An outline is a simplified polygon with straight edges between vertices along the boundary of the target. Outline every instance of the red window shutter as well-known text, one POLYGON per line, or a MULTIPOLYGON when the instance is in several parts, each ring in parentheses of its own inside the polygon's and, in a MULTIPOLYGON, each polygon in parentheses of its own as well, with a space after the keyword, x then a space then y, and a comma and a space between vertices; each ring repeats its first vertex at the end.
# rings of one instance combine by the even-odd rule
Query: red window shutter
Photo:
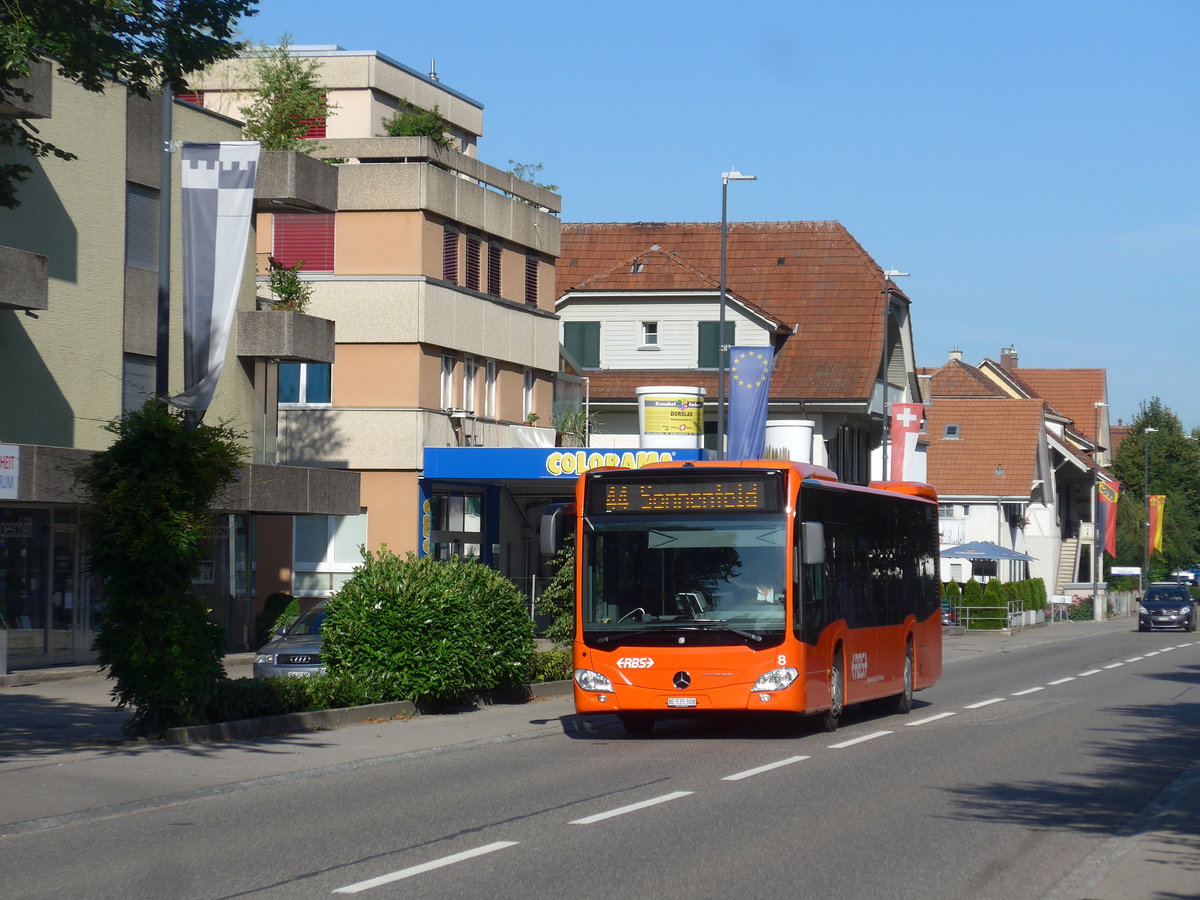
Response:
POLYGON ((288 268, 299 262, 303 263, 301 270, 307 272, 334 272, 334 214, 275 214, 274 219, 274 258, 288 268))
POLYGON ((204 107, 203 94, 199 92, 191 92, 189 93, 181 93, 175 94, 175 99, 199 106, 204 107))
POLYGON ((478 291, 480 287, 480 276, 481 272, 480 257, 481 242, 479 235, 468 233, 466 237, 466 255, 465 274, 466 282, 465 286, 469 289, 478 291))
POLYGON ((501 268, 502 246, 498 241, 490 241, 488 250, 487 293, 498 298, 501 294, 501 268))
POLYGON ((526 256, 525 279, 525 302, 529 305, 536 306, 538 301, 538 258, 531 254, 526 256))
MULTIPOLYGON (((305 121, 309 128, 303 136, 305 138, 326 138, 326 124, 327 120, 325 116, 320 116, 305 121)), ((326 99, 326 94, 322 93, 321 97, 322 101, 326 99)))
POLYGON ((443 244, 443 279, 454 284, 458 284, 458 243, 459 233, 456 228, 448 226, 444 229, 443 244))

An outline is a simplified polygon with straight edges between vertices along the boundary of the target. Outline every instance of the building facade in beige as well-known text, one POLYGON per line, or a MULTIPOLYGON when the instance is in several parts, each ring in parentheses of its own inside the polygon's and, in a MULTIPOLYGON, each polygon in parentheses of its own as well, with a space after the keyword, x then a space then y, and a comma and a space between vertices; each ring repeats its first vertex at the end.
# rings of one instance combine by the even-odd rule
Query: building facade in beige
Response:
MULTIPOLYGON (((102 596, 85 569, 87 536, 73 470, 114 438, 105 426, 155 393, 160 269, 169 265, 168 392, 183 390, 183 303, 178 144, 241 139, 239 122, 184 102, 172 103, 171 204, 162 204, 162 98, 140 99, 114 84, 103 93, 87 92, 43 63, 34 69, 31 109, 0 109, 0 115, 35 117, 40 136, 79 156, 76 160, 35 159, 16 147, 0 148, 0 163, 20 162, 33 170, 18 190, 19 208, 0 211, 0 381, 0 453, 13 476, 0 485, 0 615, 8 666, 16 668, 93 659, 92 638, 103 614, 102 596), (170 260, 159 259, 160 221, 167 206, 176 211, 169 220, 170 260)), ((196 584, 225 628, 231 648, 246 648, 264 591, 256 588, 257 525, 261 517, 355 512, 359 507, 357 473, 280 466, 267 458, 276 444, 277 415, 268 385, 278 358, 317 361, 333 357, 333 325, 306 317, 299 329, 318 339, 280 344, 280 330, 295 319, 259 310, 255 239, 245 247, 237 319, 207 420, 225 422, 245 434, 253 462, 214 516, 208 557, 196 584)), ((255 203, 269 208, 275 198, 259 194, 255 203)), ((268 157, 259 166, 266 169, 283 161, 268 157)))
MULTIPOLYGON (((564 483, 532 492, 481 465, 467 481, 433 479, 427 470, 428 454, 448 449, 513 448, 538 444, 553 450, 554 381, 559 367, 558 325, 554 309, 554 272, 559 249, 559 195, 477 159, 483 105, 380 54, 293 46, 289 51, 319 63, 319 79, 336 108, 319 127, 311 162, 336 176, 336 200, 331 211, 298 200, 261 210, 257 227, 258 271, 263 292, 270 262, 300 267, 301 278, 312 289, 310 313, 336 323, 336 354, 332 365, 283 363, 278 372, 277 460, 290 464, 348 469, 362 473, 362 513, 357 517, 301 517, 277 527, 291 530, 293 590, 305 600, 329 595, 361 561, 360 548, 479 558, 525 589, 543 568, 535 540, 539 508, 571 491, 564 483), (426 137, 382 137, 381 120, 404 103, 437 110, 448 122, 449 149, 426 137)), ((220 64, 192 81, 197 104, 228 111, 246 106, 256 73, 253 56, 220 64)), ((279 533, 277 546, 287 546, 287 533, 279 533)))

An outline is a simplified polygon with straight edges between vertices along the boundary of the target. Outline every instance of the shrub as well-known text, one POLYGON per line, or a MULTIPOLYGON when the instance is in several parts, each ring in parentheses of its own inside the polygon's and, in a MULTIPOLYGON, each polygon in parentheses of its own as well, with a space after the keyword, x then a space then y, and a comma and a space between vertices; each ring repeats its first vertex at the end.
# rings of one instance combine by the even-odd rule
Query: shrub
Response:
POLYGON ((537 614, 552 618, 544 636, 558 648, 568 648, 573 644, 575 629, 574 624, 575 588, 574 546, 572 542, 558 551, 552 561, 554 573, 536 602, 537 614))
POLYGON ((207 537, 212 499, 235 478, 245 453, 236 434, 225 426, 190 425, 161 399, 153 399, 105 427, 117 437, 107 449, 94 454, 78 473, 87 495, 91 571, 102 580, 106 614, 93 642, 100 664, 116 682, 111 692, 120 708, 132 710, 124 730, 138 736, 155 736, 168 727, 204 723, 224 673, 221 663, 226 636, 201 599, 190 592, 207 537))
POLYGON ((573 660, 571 651, 563 649, 556 649, 535 654, 531 668, 530 683, 541 683, 554 681, 571 680, 573 672, 573 660))
POLYGON ((440 148, 450 148, 453 142, 447 133, 450 126, 440 113, 439 107, 435 105, 432 110, 427 110, 403 100, 400 105, 391 116, 383 119, 381 123, 386 136, 409 136, 430 138, 440 148))
POLYGON ((513 583, 483 564, 454 557, 446 561, 409 554, 403 560, 383 547, 378 553, 363 550, 363 563, 328 603, 328 617, 323 627, 323 655, 332 675, 394 679, 395 699, 449 701, 473 692, 520 684, 528 674, 534 651, 532 622, 513 583))
POLYGON ((272 639, 278 629, 289 624, 300 615, 299 603, 287 592, 277 592, 269 595, 265 600, 263 609, 256 615, 253 649, 257 650, 272 639))
POLYGON ((1094 607, 1091 600, 1085 600, 1081 598, 1074 598, 1068 609, 1068 616, 1070 621, 1091 621, 1094 617, 1094 607))

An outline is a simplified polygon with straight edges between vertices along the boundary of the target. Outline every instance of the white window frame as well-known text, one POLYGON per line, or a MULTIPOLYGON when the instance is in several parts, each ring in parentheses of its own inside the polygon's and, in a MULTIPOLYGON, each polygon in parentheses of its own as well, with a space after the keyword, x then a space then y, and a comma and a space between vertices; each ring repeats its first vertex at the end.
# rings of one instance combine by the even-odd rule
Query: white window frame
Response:
POLYGON ((463 381, 462 408, 473 415, 475 411, 476 403, 477 373, 477 364, 474 355, 465 355, 463 359, 463 381))
POLYGON ((455 355, 450 353, 443 353, 441 357, 441 374, 440 403, 442 409, 450 409, 454 408, 453 400, 454 370, 456 359, 455 355))
POLYGON ((497 415, 496 401, 497 395, 497 382, 498 368, 496 360, 486 360, 485 371, 484 410, 485 417, 494 419, 497 415))
POLYGON ((533 368, 525 367, 523 374, 522 417, 522 422, 527 422, 531 414, 535 412, 533 408, 533 397, 535 380, 533 368))
POLYGON ((280 409, 289 409, 305 407, 316 407, 327 408, 332 406, 332 374, 331 363, 298 363, 299 371, 298 401, 293 402, 289 401, 277 403, 280 409), (307 400, 307 389, 309 366, 330 366, 330 400, 313 401, 307 400))
POLYGON ((641 327, 642 331, 641 338, 641 349, 659 349, 659 322, 655 321, 641 321, 641 327))

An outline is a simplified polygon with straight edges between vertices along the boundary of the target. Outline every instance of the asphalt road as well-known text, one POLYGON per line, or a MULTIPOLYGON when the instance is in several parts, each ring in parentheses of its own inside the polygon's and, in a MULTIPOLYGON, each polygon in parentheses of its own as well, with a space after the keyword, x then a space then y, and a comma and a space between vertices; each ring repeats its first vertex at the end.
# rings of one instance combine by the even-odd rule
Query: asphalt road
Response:
MULTIPOLYGON (((1191 634, 1143 634, 1115 628, 1092 637, 949 661, 941 683, 918 695, 917 709, 903 717, 856 711, 833 736, 787 723, 681 722, 659 727, 649 739, 628 738, 612 719, 578 720, 566 699, 419 722, 398 722, 219 746, 89 748, 0 759, 0 893, 8 897, 423 897, 639 897, 1060 898, 1082 896, 1089 863, 1196 760, 1200 718, 1200 645, 1191 634)), ((1194 872, 1200 891, 1200 850, 1193 841, 1168 862, 1194 872)))

